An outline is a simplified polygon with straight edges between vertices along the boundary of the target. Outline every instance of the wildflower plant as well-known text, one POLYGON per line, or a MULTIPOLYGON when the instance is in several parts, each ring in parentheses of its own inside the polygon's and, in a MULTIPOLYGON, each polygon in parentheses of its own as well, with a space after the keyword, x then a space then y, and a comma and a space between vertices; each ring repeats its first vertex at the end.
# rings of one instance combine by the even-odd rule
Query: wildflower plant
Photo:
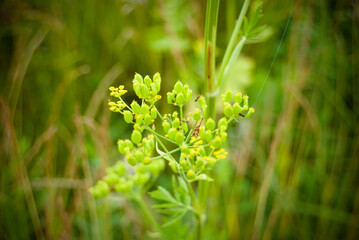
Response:
POLYGON ((203 239, 202 229, 205 218, 206 197, 208 192, 208 183, 214 180, 211 176, 211 172, 218 161, 223 161, 227 155, 224 145, 227 140, 229 124, 234 120, 248 119, 254 112, 254 108, 249 106, 249 97, 240 93, 233 93, 228 89, 222 95, 218 95, 229 70, 240 53, 245 42, 254 38, 263 28, 256 26, 261 15, 260 6, 255 3, 248 17, 245 16, 249 6, 249 0, 245 0, 218 71, 216 71, 215 55, 219 0, 208 0, 207 7, 205 33, 205 70, 206 96, 192 97, 192 91, 188 84, 184 84, 180 81, 176 82, 172 90, 165 95, 168 104, 174 105, 175 111, 164 114, 159 111, 155 104, 163 97, 159 94, 161 87, 161 77, 158 72, 151 78, 147 76, 143 77, 136 73, 133 80, 133 89, 140 101, 133 100, 129 105, 121 97, 127 92, 123 85, 116 87, 110 87, 110 95, 115 99, 108 102, 110 110, 123 116, 125 122, 133 126, 130 139, 120 139, 117 143, 119 152, 124 156, 124 160, 107 169, 107 175, 89 190, 95 197, 104 197, 113 192, 118 192, 127 198, 137 202, 143 213, 159 233, 162 239, 176 239, 180 238, 175 233, 167 230, 173 225, 180 224, 184 217, 190 215, 196 220, 195 229, 188 229, 184 231, 194 231, 194 238, 203 239), (153 186, 167 164, 173 173, 172 180, 172 193, 160 185, 156 190, 148 193, 156 204, 151 207, 164 214, 161 225, 144 200, 148 192, 153 186), (215 116, 216 101, 220 98, 222 105, 222 116, 215 116), (194 111, 184 115, 184 109, 188 103, 196 104, 194 111))
POLYGON ((223 115, 217 122, 210 117, 206 117, 208 107, 204 97, 200 96, 195 99, 197 106, 193 111, 184 116, 184 107, 192 100, 192 91, 188 85, 178 81, 171 92, 167 92, 167 103, 175 106, 177 110, 171 113, 163 114, 156 108, 156 102, 162 98, 159 94, 161 83, 160 73, 155 74, 152 79, 148 76, 143 77, 136 73, 133 80, 133 88, 140 101, 133 100, 131 104, 127 104, 121 97, 127 92, 122 85, 118 87, 110 87, 110 95, 117 99, 108 103, 110 110, 123 116, 125 122, 132 125, 133 129, 130 139, 120 139, 117 143, 119 152, 125 156, 125 162, 119 160, 114 166, 107 168, 107 175, 89 190, 95 197, 104 197, 113 192, 121 193, 128 197, 142 202, 141 198, 154 183, 166 164, 171 168, 178 180, 173 179, 173 185, 174 195, 162 187, 149 194, 155 199, 164 202, 154 207, 160 210, 173 210, 169 221, 164 224, 168 225, 182 217, 189 211, 199 215, 198 202, 193 184, 197 181, 214 181, 210 176, 211 171, 217 162, 226 158, 227 153, 223 146, 227 139, 228 124, 235 119, 247 119, 255 110, 248 107, 248 96, 240 93, 233 95, 229 89, 222 95, 223 115), (188 197, 180 198, 180 191, 188 193, 188 197), (162 129, 155 128, 157 122, 162 129))

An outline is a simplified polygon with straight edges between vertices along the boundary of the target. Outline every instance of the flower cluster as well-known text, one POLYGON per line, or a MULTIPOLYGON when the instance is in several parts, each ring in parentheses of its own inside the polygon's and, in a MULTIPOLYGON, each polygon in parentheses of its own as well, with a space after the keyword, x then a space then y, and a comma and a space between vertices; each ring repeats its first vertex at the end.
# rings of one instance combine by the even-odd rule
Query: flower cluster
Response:
POLYGON ((224 115, 229 118, 235 118, 240 116, 246 118, 250 117, 254 112, 254 107, 248 108, 248 101, 249 97, 246 95, 243 96, 241 93, 239 93, 232 97, 232 92, 228 89, 225 93, 221 95, 223 108, 224 108, 224 115), (234 103, 232 105, 231 103, 233 99, 234 103))
POLYGON ((180 81, 177 81, 172 92, 168 92, 167 95, 167 100, 169 104, 172 104, 180 106, 180 107, 183 106, 190 101, 192 94, 192 90, 190 89, 188 84, 183 85, 180 81))
POLYGON ((130 193, 131 191, 135 191, 141 188, 150 180, 151 176, 155 178, 165 168, 165 164, 163 159, 159 159, 152 161, 149 165, 142 164, 138 164, 134 169, 128 169, 123 162, 119 161, 113 166, 106 170, 107 174, 104 179, 99 181, 96 185, 90 188, 90 192, 96 197, 105 197, 113 190, 119 193, 130 193))
POLYGON ((155 177, 165 168, 164 160, 168 161, 172 170, 180 175, 190 182, 200 180, 211 180, 208 174, 218 160, 226 158, 227 153, 222 147, 226 141, 228 124, 235 118, 247 118, 254 112, 254 108, 248 108, 248 96, 239 93, 233 97, 231 91, 227 90, 222 96, 222 102, 224 116, 217 122, 211 118, 206 118, 208 109, 204 96, 198 96, 194 101, 200 106, 186 116, 183 116, 183 106, 191 100, 192 91, 187 84, 183 85, 180 81, 175 84, 173 90, 166 95, 168 103, 179 107, 179 112, 175 111, 173 113, 161 115, 154 104, 162 97, 158 95, 161 85, 161 77, 157 72, 152 79, 148 76, 143 77, 136 73, 133 80, 133 89, 142 102, 133 101, 129 106, 120 97, 127 92, 122 85, 116 88, 110 86, 110 95, 119 99, 115 102, 109 102, 110 110, 122 114, 126 123, 133 124, 133 130, 130 139, 118 140, 118 151, 124 155, 128 165, 120 162, 107 169, 107 175, 90 190, 96 196, 104 196, 113 190, 123 193, 128 193, 135 189, 139 189, 149 182, 151 176, 155 177), (154 122, 160 118, 164 136, 154 129, 154 122), (155 148, 158 155, 152 156, 155 148), (175 146, 168 150, 168 145, 175 146))

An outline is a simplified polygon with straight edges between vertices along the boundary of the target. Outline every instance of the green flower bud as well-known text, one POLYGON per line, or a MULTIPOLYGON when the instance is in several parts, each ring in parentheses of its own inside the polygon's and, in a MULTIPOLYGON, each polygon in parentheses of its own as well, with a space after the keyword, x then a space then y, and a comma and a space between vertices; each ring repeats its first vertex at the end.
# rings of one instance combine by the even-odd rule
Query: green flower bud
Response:
POLYGON ((160 73, 159 74, 158 72, 154 74, 153 78, 153 82, 154 82, 158 81, 161 82, 161 78, 160 73))
POLYGON ((245 118, 247 119, 248 118, 254 113, 255 109, 253 107, 249 108, 249 111, 248 111, 245 118))
POLYGON ((213 138, 212 134, 210 130, 206 130, 205 135, 205 139, 204 140, 209 143, 212 139, 213 138))
POLYGON ((141 113, 144 114, 148 114, 149 112, 150 107, 145 103, 143 103, 141 107, 141 113))
POLYGON ((127 156, 127 159, 126 159, 129 165, 130 164, 131 166, 135 166, 136 164, 136 160, 135 156, 131 153, 130 152, 127 156))
POLYGON ((182 92, 184 96, 187 96, 189 89, 189 85, 187 84, 185 84, 182 89, 182 92))
POLYGON ((123 176, 125 174, 126 170, 125 166, 124 166, 123 162, 118 161, 114 166, 113 168, 113 172, 119 176, 123 176))
POLYGON ((222 143, 222 144, 226 142, 228 134, 225 132, 221 132, 220 135, 222 143))
POLYGON ((172 115, 173 118, 177 118, 178 116, 178 112, 176 111, 174 111, 172 115))
POLYGON ((135 168, 136 172, 142 174, 146 172, 147 168, 145 165, 141 164, 137 165, 135 168))
POLYGON ((167 94, 167 98, 168 104, 173 104, 174 102, 175 94, 172 92, 168 92, 167 94))
POLYGON ((179 118, 175 118, 173 122, 172 123, 172 127, 174 128, 178 128, 179 127, 181 122, 180 122, 179 118))
POLYGON ((147 87, 151 87, 150 86, 152 82, 149 76, 147 74, 144 79, 144 82, 147 87))
POLYGON ((199 134, 202 139, 205 140, 206 136, 206 131, 204 126, 201 126, 199 129, 199 134))
POLYGON ((135 129, 132 133, 131 138, 132 142, 136 144, 139 144, 140 143, 142 139, 142 135, 140 131, 136 130, 135 129))
POLYGON ((142 132, 140 125, 137 123, 135 123, 133 127, 135 129, 133 130, 137 130, 141 132, 142 132))
POLYGON ((140 74, 136 73, 134 79, 135 80, 139 82, 139 83, 143 83, 143 79, 141 75, 140 74))
POLYGON ((159 89, 157 89, 157 85, 155 83, 151 83, 151 86, 150 87, 153 93, 156 94, 159 92, 159 89))
POLYGON ((205 117, 208 116, 208 109, 206 105, 202 110, 203 117, 204 115, 205 117))
POLYGON ((152 108, 151 111, 151 117, 154 121, 157 117, 157 110, 154 108, 152 108))
POLYGON ((200 96, 197 101, 198 101, 198 102, 202 109, 207 106, 205 100, 206 99, 202 96, 200 96))
POLYGON ((196 108, 193 113, 192 115, 194 120, 197 121, 199 121, 201 118, 201 114, 200 110, 196 108))
POLYGON ((155 141, 153 135, 149 135, 148 138, 150 140, 150 144, 152 151, 154 149, 155 145, 155 141))
POLYGON ((154 82, 154 89, 156 89, 152 91, 156 94, 160 91, 161 81, 158 81, 158 80, 154 82))
POLYGON ((179 81, 178 80, 174 87, 174 90, 175 94, 178 94, 182 91, 183 87, 182 83, 179 81))
POLYGON ((135 121, 136 119, 136 124, 141 125, 144 118, 143 114, 139 114, 138 116, 137 114, 135 121))
POLYGON ((125 181, 123 178, 123 180, 119 182, 119 183, 115 185, 115 191, 121 193, 126 193, 130 192, 133 186, 133 185, 132 181, 125 181))
POLYGON ((110 192, 110 189, 108 185, 105 181, 100 181, 96 184, 95 188, 98 192, 97 191, 98 197, 103 197, 107 196, 110 192))
POLYGON ((150 157, 148 156, 146 156, 143 161, 143 164, 147 165, 151 163, 152 161, 150 157))
POLYGON ((139 104, 134 100, 131 104, 131 107, 134 113, 139 114, 141 113, 141 108, 139 104))
POLYGON ((140 86, 140 90, 142 97, 142 98, 146 98, 147 97, 149 93, 149 89, 148 88, 145 84, 141 84, 140 86))
POLYGON ((214 120, 212 118, 208 118, 205 124, 206 129, 212 130, 211 131, 215 129, 216 125, 214 120))
POLYGON ((115 173, 112 173, 108 174, 106 177, 105 175, 104 181, 109 185, 114 185, 119 181, 118 177, 115 173))
POLYGON ((227 116, 229 118, 233 116, 233 107, 228 103, 226 103, 224 108, 224 112, 225 116, 227 116))
POLYGON ((215 164, 216 163, 208 161, 205 163, 205 168, 208 170, 214 169, 213 168, 215 164))
POLYGON ((133 121, 133 115, 130 111, 126 110, 123 112, 125 122, 128 123, 132 123, 133 121))
POLYGON ((180 166, 183 168, 181 169, 186 169, 188 166, 187 161, 185 159, 181 159, 180 162, 180 166))
POLYGON ((187 154, 191 153, 190 152, 189 146, 185 144, 184 143, 181 147, 181 152, 187 154))
POLYGON ((183 142, 185 138, 185 137, 182 132, 177 132, 175 138, 176 143, 179 145, 181 145, 183 142))
POLYGON ((195 164, 195 166, 198 170, 199 169, 204 165, 204 161, 202 157, 197 157, 195 164))
POLYGON ((192 94, 192 90, 190 89, 185 96, 185 101, 188 103, 191 99, 192 94))
POLYGON ((238 115, 243 113, 244 112, 244 108, 240 107, 241 106, 237 103, 236 102, 233 106, 233 111, 236 116, 238 116, 238 115))
POLYGON ((147 126, 151 124, 152 123, 152 119, 150 114, 146 114, 144 118, 144 121, 147 126))
POLYGON ((176 103, 180 106, 182 106, 185 102, 185 97, 182 92, 178 94, 176 98, 176 103))
POLYGON ((243 105, 248 107, 248 99, 249 99, 248 95, 244 95, 243 98, 243 105))
POLYGON ((193 180, 196 176, 195 172, 191 169, 189 170, 188 171, 186 175, 188 179, 193 180))
POLYGON ((175 128, 170 128, 168 132, 168 138, 171 140, 175 140, 176 135, 177 131, 175 128))
POLYGON ((211 146, 213 146, 215 148, 219 148, 221 146, 222 142, 220 137, 218 136, 216 136, 211 142, 211 146))
POLYGON ((181 126, 182 128, 184 133, 186 134, 188 131, 188 126, 186 122, 187 121, 183 121, 181 122, 181 126))
POLYGON ((118 140, 117 143, 119 152, 122 154, 125 154, 125 149, 126 145, 124 141, 122 140, 118 140))
POLYGON ((169 133, 168 132, 171 127, 171 126, 168 121, 166 121, 166 120, 162 122, 162 126, 164 130, 165 133, 169 133))
POLYGON ((206 151, 204 147, 200 147, 200 151, 199 152, 201 156, 206 156, 207 155, 206 151))
POLYGON ((89 189, 89 190, 92 195, 97 198, 101 197, 101 193, 99 189, 95 186, 94 186, 89 189))
POLYGON ((139 163, 143 162, 144 160, 145 155, 143 151, 141 150, 137 150, 135 154, 136 162, 139 163))
POLYGON ((137 96, 140 97, 141 93, 140 86, 141 84, 137 81, 133 81, 133 88, 137 96))
POLYGON ((232 100, 232 94, 230 89, 227 89, 224 95, 225 95, 225 101, 227 102, 231 102, 232 100))
POLYGON ((150 174, 148 173, 144 173, 146 174, 136 174, 134 177, 134 183, 137 185, 144 185, 150 178, 150 174))
POLYGON ((126 145, 129 149, 129 150, 133 150, 134 147, 133 144, 130 140, 126 139, 125 141, 126 145))
POLYGON ((239 104, 240 105, 242 101, 242 94, 241 93, 237 93, 234 97, 234 102, 239 104))
POLYGON ((164 161, 161 159, 154 161, 148 166, 149 170, 152 174, 157 175, 164 169, 164 161))
POLYGON ((218 122, 218 127, 220 128, 224 127, 225 129, 226 130, 228 126, 228 122, 226 118, 225 117, 221 118, 218 122))
POLYGON ((142 140, 142 142, 144 146, 144 148, 146 155, 149 155, 152 151, 153 150, 151 140, 150 140, 146 138, 142 140))

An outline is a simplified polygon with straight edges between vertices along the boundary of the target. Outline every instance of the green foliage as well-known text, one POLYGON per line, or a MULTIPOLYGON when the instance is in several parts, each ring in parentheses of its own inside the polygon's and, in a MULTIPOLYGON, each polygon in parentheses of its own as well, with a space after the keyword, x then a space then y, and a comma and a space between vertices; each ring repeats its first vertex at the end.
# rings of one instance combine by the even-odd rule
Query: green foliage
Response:
MULTIPOLYGON (((357 217, 358 147, 357 115, 359 99, 356 90, 358 48, 353 44, 359 41, 358 27, 355 19, 356 5, 343 1, 263 1, 261 13, 257 0, 195 1, 182 0, 148 1, 60 1, 17 0, 1 2, 0 37, 0 74, 1 78, 0 103, 0 239, 159 239, 161 234, 169 239, 256 239, 358 239, 357 217), (176 201, 185 203, 171 183, 171 176, 175 177, 176 183, 185 178, 202 177, 193 170, 180 173, 179 167, 187 167, 187 161, 178 162, 182 153, 190 155, 188 144, 177 145, 175 138, 180 129, 186 138, 197 120, 201 122, 204 144, 220 142, 206 125, 207 116, 213 119, 228 152, 225 160, 217 161, 205 176, 214 180, 185 182, 189 191, 180 190, 190 199, 190 205, 199 211, 188 210, 184 216, 163 227, 174 215, 157 211, 151 205, 167 203, 152 198, 146 193, 156 191, 158 185, 167 190, 176 201), (126 117, 108 112, 108 96, 106 88, 121 85, 129 92, 120 96, 129 107, 134 99, 141 108, 142 104, 136 93, 149 96, 151 92, 164 98, 156 101, 154 109, 146 100, 134 122, 132 112, 113 95, 113 111, 127 111, 126 117), (167 93, 172 91, 178 79, 192 89, 192 99, 183 106, 184 121, 162 120, 157 112, 181 115, 177 101, 167 104, 167 93), (251 104, 257 108, 249 121, 229 121, 223 114, 220 94, 228 87, 232 92, 232 99, 225 104, 235 113, 246 114, 250 108, 241 113, 244 103, 243 95, 237 97, 236 92, 249 93, 251 104), (170 155, 155 138, 151 155, 147 156, 144 141, 152 134, 146 127, 164 136, 171 133, 172 142, 160 138, 170 155), (160 72, 164 80, 159 89, 156 77, 137 79, 140 84, 133 90, 131 80, 135 71, 142 73, 160 72), (142 136, 141 147, 131 141, 135 125, 142 136), (87 190, 100 179, 102 183, 92 188, 100 196, 108 194, 106 198, 95 198, 87 190), (248 3, 248 13, 240 14, 244 3, 248 3)), ((194 168, 201 169, 206 160, 198 157, 194 168)), ((182 133, 176 140, 181 142, 182 133)))
MULTIPOLYGON (((141 105, 134 100, 129 106, 122 98, 126 91, 122 85, 118 87, 110 87, 111 95, 119 100, 115 102, 111 100, 108 104, 112 112, 123 114, 126 123, 133 124, 132 139, 118 140, 118 149, 120 153, 126 155, 127 164, 134 167, 134 175, 124 168, 123 164, 119 162, 113 167, 108 168, 104 181, 100 181, 89 190, 95 197, 106 197, 112 188, 117 192, 127 194, 130 199, 142 194, 151 186, 145 184, 152 184, 160 172, 164 167, 164 160, 167 160, 174 173, 179 174, 179 185, 177 186, 176 179, 172 178, 174 197, 160 185, 157 190, 150 193, 151 197, 164 202, 153 206, 158 211, 168 215, 166 222, 162 227, 170 225, 180 220, 190 211, 202 218, 196 197, 190 184, 196 181, 214 181, 209 175, 218 160, 225 159, 227 153, 222 147, 227 138, 227 126, 233 119, 246 118, 253 112, 252 108, 243 115, 244 111, 248 109, 248 97, 244 95, 242 111, 237 113, 232 110, 228 115, 227 106, 231 109, 232 93, 228 89, 223 96, 224 113, 227 117, 222 118, 218 124, 211 118, 207 118, 202 126, 204 111, 208 110, 204 97, 199 97, 197 100, 202 110, 196 109, 193 113, 189 113, 187 118, 183 116, 183 106, 191 100, 192 91, 187 84, 183 85, 179 80, 174 86, 172 91, 167 93, 167 102, 179 107, 180 113, 176 111, 170 114, 161 114, 154 104, 162 97, 156 94, 160 91, 161 79, 160 74, 156 73, 152 79, 148 76, 143 77, 136 72, 133 81, 133 89, 141 101, 141 105), (165 135, 161 135, 155 128, 155 121, 159 115, 165 135), (169 151, 163 142, 164 140, 177 146, 169 151), (158 154, 157 156, 151 156, 155 146, 158 154), (194 123, 189 131, 188 122, 194 123), (179 159, 174 156, 179 151, 179 159), (145 131, 150 133, 145 138, 145 131), (158 144, 161 146, 162 150, 159 149, 158 144)), ((235 100, 242 103, 242 94, 237 94, 235 100)), ((140 201, 138 196, 136 200, 140 201)))

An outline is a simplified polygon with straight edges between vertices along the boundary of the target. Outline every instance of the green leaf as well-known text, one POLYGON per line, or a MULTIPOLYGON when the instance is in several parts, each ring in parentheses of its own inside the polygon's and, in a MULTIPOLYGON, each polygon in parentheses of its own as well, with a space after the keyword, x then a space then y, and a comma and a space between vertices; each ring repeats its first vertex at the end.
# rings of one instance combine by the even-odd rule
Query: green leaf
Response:
MULTIPOLYGON (((152 207, 157 209, 166 208, 174 208, 179 206, 179 204, 177 203, 164 203, 160 204, 152 205, 152 207)), ((182 207, 182 204, 181 205, 182 207)))
POLYGON ((184 208, 181 212, 171 217, 169 221, 168 221, 161 226, 165 227, 168 226, 174 223, 183 217, 187 212, 186 208, 185 210, 184 208))
POLYGON ((174 194, 175 198, 178 200, 180 200, 180 195, 178 189, 178 185, 176 179, 174 175, 172 175, 172 180, 171 178, 172 182, 172 187, 174 194))
POLYGON ((182 210, 187 208, 180 206, 176 207, 166 208, 161 209, 163 208, 156 209, 157 212, 163 213, 167 214, 171 216, 175 215, 182 211, 184 211, 182 210))
POLYGON ((159 186, 157 190, 154 191, 149 193, 153 199, 161 200, 178 204, 178 201, 173 197, 172 196, 167 190, 160 186, 159 186))
POLYGON ((191 199, 189 193, 188 187, 184 179, 182 178, 178 178, 179 182, 179 186, 178 191, 181 197, 182 201, 185 205, 189 206, 191 202, 191 199))
POLYGON ((197 176, 194 180, 194 181, 198 180, 213 181, 213 179, 205 174, 201 174, 197 176))

